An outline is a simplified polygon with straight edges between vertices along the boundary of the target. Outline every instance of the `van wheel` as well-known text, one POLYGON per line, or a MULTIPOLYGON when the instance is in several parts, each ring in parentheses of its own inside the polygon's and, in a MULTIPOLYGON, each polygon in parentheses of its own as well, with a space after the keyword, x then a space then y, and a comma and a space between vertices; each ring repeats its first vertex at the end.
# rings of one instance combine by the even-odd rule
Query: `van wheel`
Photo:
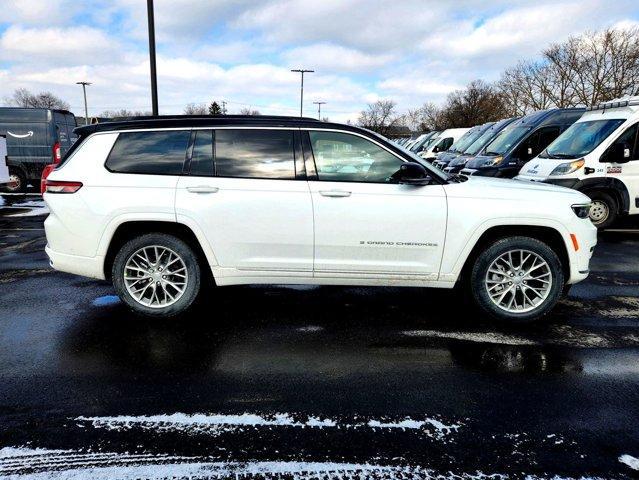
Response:
POLYGON ((26 193, 27 183, 26 178, 22 172, 14 168, 9 168, 9 182, 5 188, 5 191, 12 193, 26 193))
POLYGON ((509 237, 497 241, 480 253, 473 266, 470 278, 471 293, 474 301, 483 311, 495 319, 518 323, 531 322, 544 316, 553 308, 561 296, 564 285, 564 276, 561 263, 556 253, 546 244, 536 239, 528 237, 509 237))
POLYGON ((176 237, 161 233, 152 233, 137 237, 124 244, 115 257, 112 269, 112 278, 115 289, 119 296, 133 311, 152 317, 169 318, 184 312, 190 307, 197 297, 200 287, 200 267, 196 254, 185 242, 176 237))
POLYGON ((589 214, 590 220, 597 228, 602 229, 608 228, 616 221, 618 213, 618 204, 614 197, 607 193, 602 191, 596 191, 589 195, 592 201, 592 203, 589 214))

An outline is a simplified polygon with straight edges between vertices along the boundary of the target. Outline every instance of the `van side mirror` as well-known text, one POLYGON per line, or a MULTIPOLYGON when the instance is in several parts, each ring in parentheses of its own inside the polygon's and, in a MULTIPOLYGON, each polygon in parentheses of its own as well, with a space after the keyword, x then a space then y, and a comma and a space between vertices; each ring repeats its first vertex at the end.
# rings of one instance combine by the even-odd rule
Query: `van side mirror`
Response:
POLYGON ((439 146, 435 146, 432 151, 434 153, 438 153, 440 150, 439 146))
POLYGON ((614 163, 626 163, 630 161, 631 157, 631 146, 627 143, 615 143, 609 147, 601 158, 599 162, 614 163))
POLYGON ((393 175, 393 178, 402 184, 417 185, 427 185, 430 181, 430 177, 425 167, 419 163, 411 162, 406 162, 401 165, 399 170, 393 175))

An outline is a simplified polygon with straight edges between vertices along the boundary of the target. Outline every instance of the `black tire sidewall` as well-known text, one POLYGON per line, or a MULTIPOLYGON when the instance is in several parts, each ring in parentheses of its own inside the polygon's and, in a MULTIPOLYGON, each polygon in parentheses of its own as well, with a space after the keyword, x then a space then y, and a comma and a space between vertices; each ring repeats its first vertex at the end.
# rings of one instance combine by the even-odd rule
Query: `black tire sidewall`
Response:
POLYGON ((501 239, 493 243, 480 253, 475 262, 470 277, 470 288, 472 297, 476 305, 484 312, 494 319, 511 323, 528 323, 539 319, 549 313, 561 297, 565 282, 562 264, 557 255, 548 245, 536 239, 527 237, 510 237, 501 239), (519 249, 530 250, 541 256, 548 264, 551 270, 553 284, 550 293, 544 302, 532 311, 521 313, 513 313, 502 310, 493 303, 486 290, 484 281, 487 270, 493 261, 502 254, 512 249, 519 249))
POLYGON ((17 188, 12 188, 8 186, 8 185, 4 187, 4 191, 11 193, 25 193, 27 189, 27 183, 26 176, 20 171, 14 168, 9 168, 9 174, 17 176, 19 178, 20 184, 17 188))
POLYGON ((606 192, 600 191, 596 191, 589 195, 592 201, 596 200, 608 204, 609 213, 608 218, 603 222, 599 224, 592 223, 599 229, 604 229, 609 227, 616 221, 618 208, 617 202, 613 196, 606 192))
POLYGON ((168 234, 158 233, 150 233, 131 239, 122 246, 116 255, 112 268, 112 281, 117 294, 128 307, 135 312, 147 316, 165 318, 171 317, 181 314, 191 306, 198 296, 201 282, 201 271, 197 256, 191 247, 179 238, 168 234), (124 267, 128 258, 136 251, 148 245, 160 245, 171 249, 181 256, 186 266, 189 278, 185 292, 176 303, 163 308, 151 308, 140 304, 129 294, 123 280, 124 267))

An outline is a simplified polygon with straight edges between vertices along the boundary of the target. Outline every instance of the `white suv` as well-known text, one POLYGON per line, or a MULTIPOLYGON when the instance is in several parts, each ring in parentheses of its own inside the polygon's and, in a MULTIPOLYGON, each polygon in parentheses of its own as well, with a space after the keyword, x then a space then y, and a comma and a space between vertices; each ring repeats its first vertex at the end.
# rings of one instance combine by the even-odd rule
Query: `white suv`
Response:
POLYGON ((494 317, 515 321, 529 321, 548 313, 568 286, 586 278, 597 232, 588 218, 589 198, 576 191, 555 186, 495 179, 450 177, 386 139, 362 128, 301 118, 224 116, 202 118, 172 117, 100 124, 77 128, 80 138, 64 159, 43 181, 44 198, 51 212, 45 223, 48 244, 46 250, 54 269, 100 279, 110 279, 122 300, 136 312, 161 318, 181 313, 194 302, 206 277, 212 276, 215 285, 264 284, 381 285, 449 288, 462 285, 481 309, 494 317))

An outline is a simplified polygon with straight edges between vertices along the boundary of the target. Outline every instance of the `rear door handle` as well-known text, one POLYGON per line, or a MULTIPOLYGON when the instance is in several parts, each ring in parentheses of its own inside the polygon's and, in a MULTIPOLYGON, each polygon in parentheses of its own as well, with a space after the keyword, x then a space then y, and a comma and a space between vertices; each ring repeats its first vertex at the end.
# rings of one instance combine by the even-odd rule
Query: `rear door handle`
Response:
POLYGON ((351 196, 352 191, 336 190, 326 190, 324 191, 319 191, 319 192, 322 196, 329 197, 347 197, 351 196))
POLYGON ((204 194, 211 193, 216 193, 219 191, 219 187, 204 186, 190 186, 192 187, 187 187, 187 190, 192 193, 200 193, 204 194))

